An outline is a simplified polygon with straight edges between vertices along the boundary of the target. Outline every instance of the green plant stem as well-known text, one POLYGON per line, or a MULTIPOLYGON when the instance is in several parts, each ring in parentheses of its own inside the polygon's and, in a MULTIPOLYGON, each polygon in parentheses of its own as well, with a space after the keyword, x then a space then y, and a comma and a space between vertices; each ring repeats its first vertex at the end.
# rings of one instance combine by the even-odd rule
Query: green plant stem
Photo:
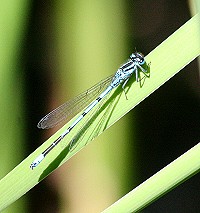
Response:
POLYGON ((199 170, 200 166, 200 158, 199 160, 200 152, 200 142, 198 144, 174 161, 168 165, 160 171, 147 180, 127 194, 108 208, 102 212, 104 213, 127 212, 136 212, 143 209, 144 207, 174 188, 178 185, 192 176, 199 170))

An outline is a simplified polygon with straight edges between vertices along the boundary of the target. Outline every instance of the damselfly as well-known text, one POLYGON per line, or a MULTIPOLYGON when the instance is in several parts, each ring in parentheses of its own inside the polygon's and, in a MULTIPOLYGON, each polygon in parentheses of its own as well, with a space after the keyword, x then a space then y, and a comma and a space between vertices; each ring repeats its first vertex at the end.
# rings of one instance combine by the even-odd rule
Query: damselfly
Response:
POLYGON ((147 66, 146 61, 141 53, 136 52, 131 54, 127 62, 120 66, 114 76, 110 76, 100 82, 85 92, 72 99, 55 109, 40 120, 38 124, 38 128, 46 129, 51 128, 55 126, 59 123, 68 118, 76 114, 82 110, 86 107, 86 108, 83 112, 57 139, 45 150, 31 163, 30 168, 33 169, 41 163, 41 162, 52 149, 72 130, 97 104, 109 94, 112 90, 120 85, 124 88, 133 73, 135 73, 137 83, 139 80, 139 69, 144 73, 148 72, 146 68, 147 66), (102 88, 106 88, 92 103, 91 101, 95 95, 99 94, 102 90, 102 88))

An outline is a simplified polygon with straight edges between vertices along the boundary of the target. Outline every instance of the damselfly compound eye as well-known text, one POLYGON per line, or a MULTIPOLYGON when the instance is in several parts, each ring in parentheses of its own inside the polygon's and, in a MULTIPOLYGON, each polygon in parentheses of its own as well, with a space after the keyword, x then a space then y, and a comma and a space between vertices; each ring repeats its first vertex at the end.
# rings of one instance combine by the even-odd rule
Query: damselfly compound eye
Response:
POLYGON ((130 57, 130 59, 134 62, 136 62, 140 64, 141 65, 143 65, 145 62, 143 54, 141 53, 135 52, 137 53, 132 53, 130 57))

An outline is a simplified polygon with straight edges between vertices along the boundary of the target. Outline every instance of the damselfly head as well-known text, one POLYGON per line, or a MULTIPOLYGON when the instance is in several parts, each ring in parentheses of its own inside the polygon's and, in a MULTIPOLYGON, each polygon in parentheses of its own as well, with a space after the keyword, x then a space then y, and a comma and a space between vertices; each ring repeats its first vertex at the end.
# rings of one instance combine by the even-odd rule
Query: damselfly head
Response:
POLYGON ((130 56, 130 59, 134 62, 136 62, 140 64, 141 65, 145 64, 145 62, 144 55, 142 53, 136 52, 134 54, 133 52, 130 56))

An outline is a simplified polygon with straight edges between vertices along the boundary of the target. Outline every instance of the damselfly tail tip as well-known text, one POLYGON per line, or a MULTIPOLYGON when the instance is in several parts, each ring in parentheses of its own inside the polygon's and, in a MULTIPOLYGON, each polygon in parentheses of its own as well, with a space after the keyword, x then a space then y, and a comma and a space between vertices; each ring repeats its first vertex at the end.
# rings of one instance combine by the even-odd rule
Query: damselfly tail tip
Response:
POLYGON ((31 163, 30 167, 32 170, 39 165, 44 158, 44 155, 42 154, 40 155, 31 163))

